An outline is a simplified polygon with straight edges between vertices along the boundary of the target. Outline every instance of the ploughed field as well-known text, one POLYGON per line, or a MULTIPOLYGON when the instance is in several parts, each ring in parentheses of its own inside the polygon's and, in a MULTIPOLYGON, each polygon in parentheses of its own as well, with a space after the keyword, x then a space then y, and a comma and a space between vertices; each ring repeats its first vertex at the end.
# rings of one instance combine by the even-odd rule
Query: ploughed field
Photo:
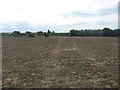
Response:
POLYGON ((42 37, 38 38, 3 38, 2 49, 3 49, 2 54, 2 71, 3 69, 2 76, 2 81, 3 87, 22 88, 117 88, 118 86, 118 38, 112 37, 50 37, 44 38, 46 37, 42 37))

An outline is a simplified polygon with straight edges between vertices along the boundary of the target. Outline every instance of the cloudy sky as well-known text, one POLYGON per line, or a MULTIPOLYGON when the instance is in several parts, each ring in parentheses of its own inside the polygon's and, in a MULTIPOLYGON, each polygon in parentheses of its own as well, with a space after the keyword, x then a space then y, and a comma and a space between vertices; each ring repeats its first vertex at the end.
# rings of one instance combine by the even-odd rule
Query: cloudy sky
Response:
POLYGON ((0 32, 11 32, 17 30, 22 31, 20 32, 30 31, 34 32, 42 30, 43 31, 47 31, 48 29, 52 31, 54 30, 56 32, 67 32, 71 29, 101 29, 105 27, 108 27, 113 29, 118 28, 118 1, 120 0, 0 0, 0 32))

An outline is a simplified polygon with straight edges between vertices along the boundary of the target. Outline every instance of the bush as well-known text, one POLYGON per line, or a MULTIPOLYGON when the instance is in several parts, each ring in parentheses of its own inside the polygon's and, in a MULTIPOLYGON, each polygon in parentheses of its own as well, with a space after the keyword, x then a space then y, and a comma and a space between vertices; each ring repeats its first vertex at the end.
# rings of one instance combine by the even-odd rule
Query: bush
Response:
POLYGON ((44 35, 45 37, 49 37, 49 34, 45 32, 44 35))
POLYGON ((13 36, 21 36, 21 33, 18 31, 14 31, 10 34, 13 36))
POLYGON ((35 37, 33 33, 27 31, 26 34, 26 36, 31 37, 35 37))

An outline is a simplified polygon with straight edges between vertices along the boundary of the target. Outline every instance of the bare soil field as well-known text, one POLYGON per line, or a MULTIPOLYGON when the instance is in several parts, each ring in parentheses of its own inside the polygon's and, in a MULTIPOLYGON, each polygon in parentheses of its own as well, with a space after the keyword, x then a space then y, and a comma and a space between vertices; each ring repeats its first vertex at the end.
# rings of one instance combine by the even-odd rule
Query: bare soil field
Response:
POLYGON ((46 37, 42 37, 38 38, 3 38, 2 49, 2 71, 3 69, 2 75, 2 79, 3 87, 16 88, 117 88, 118 86, 118 38, 112 37, 52 37, 44 38, 46 37))

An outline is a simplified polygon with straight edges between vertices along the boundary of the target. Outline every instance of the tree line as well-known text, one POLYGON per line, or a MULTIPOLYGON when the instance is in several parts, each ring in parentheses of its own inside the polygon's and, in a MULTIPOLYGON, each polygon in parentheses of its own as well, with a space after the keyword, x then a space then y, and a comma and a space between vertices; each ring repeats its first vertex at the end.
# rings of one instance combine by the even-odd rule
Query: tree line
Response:
POLYGON ((46 37, 53 36, 101 36, 112 37, 116 37, 120 36, 120 29, 115 29, 113 30, 109 28, 103 28, 105 29, 101 29, 93 30, 92 29, 86 30, 77 30, 73 29, 69 31, 71 32, 67 33, 56 33, 55 31, 51 31, 49 30, 46 32, 41 31, 35 32, 34 33, 29 31, 24 32, 26 33, 22 33, 19 31, 14 31, 11 33, 2 33, 3 38, 5 36, 11 36, 18 37, 22 36, 29 37, 42 36, 46 37))
POLYGON ((113 37, 111 36, 115 37, 120 36, 120 29, 115 29, 113 30, 109 28, 104 28, 102 31, 101 29, 95 30, 73 30, 75 29, 70 30, 70 35, 73 36, 100 36, 113 37))
POLYGON ((49 30, 46 32, 40 31, 36 32, 32 33, 34 32, 27 31, 24 33, 19 32, 21 31, 14 31, 11 33, 2 33, 3 38, 5 36, 9 36, 20 37, 22 36, 25 37, 23 36, 27 37, 31 37, 42 36, 46 37, 53 36, 70 36, 69 33, 55 33, 55 31, 51 31, 49 30))

